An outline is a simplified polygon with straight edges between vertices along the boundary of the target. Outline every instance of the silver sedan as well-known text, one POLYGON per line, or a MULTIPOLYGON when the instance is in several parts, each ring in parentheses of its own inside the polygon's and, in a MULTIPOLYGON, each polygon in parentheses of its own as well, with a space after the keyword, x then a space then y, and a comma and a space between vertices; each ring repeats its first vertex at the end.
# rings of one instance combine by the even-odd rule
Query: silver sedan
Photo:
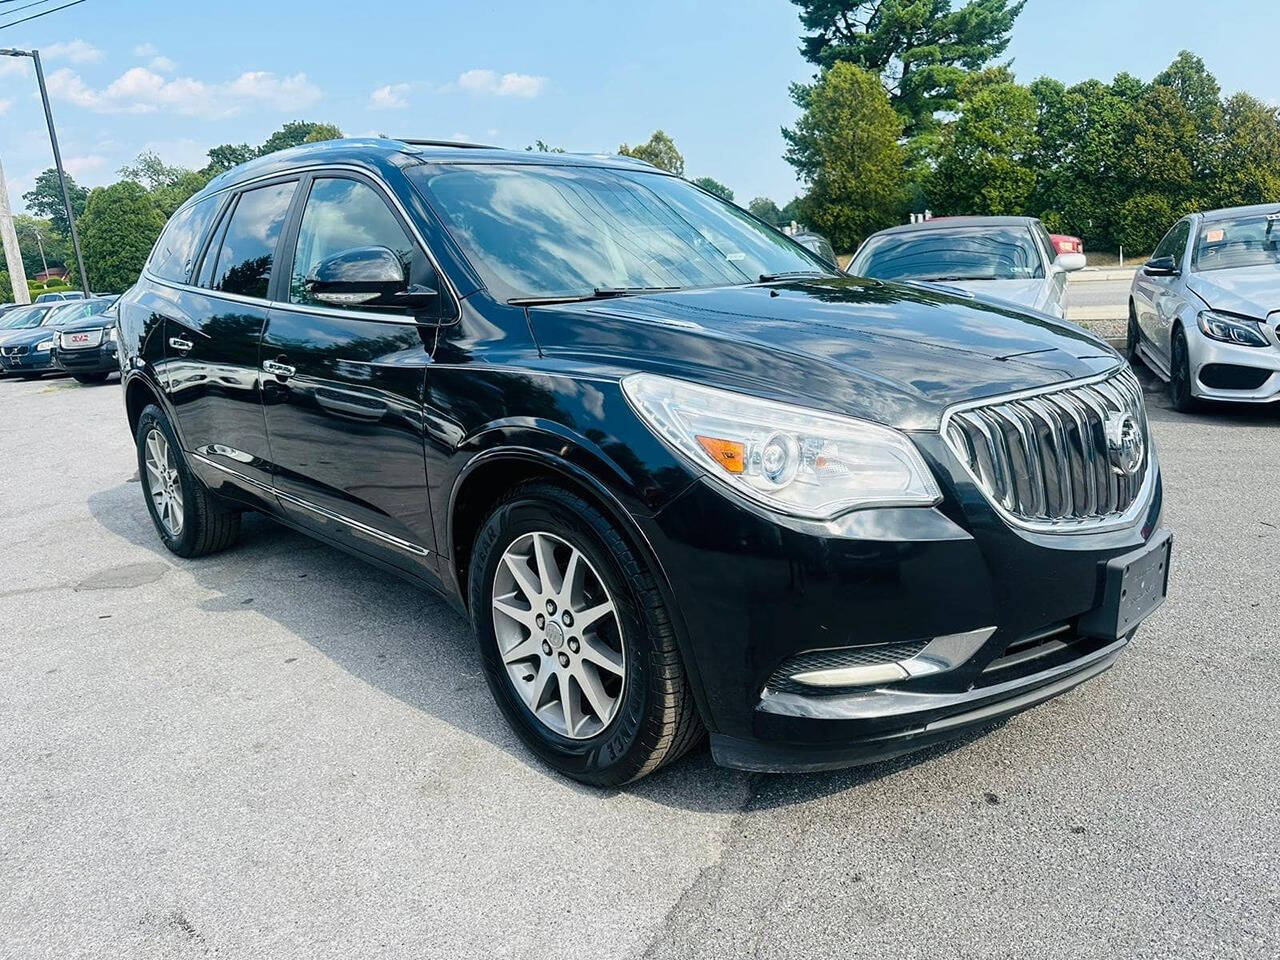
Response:
POLYGON ((1087 261, 1082 253, 1057 253, 1049 233, 1039 219, 1028 217, 948 217, 895 227, 873 234, 859 247, 846 272, 887 281, 940 283, 962 289, 984 300, 997 301, 1063 318, 1067 273, 1084 267, 1087 261))
POLYGON ((1146 265, 1137 271, 1131 288, 1127 343, 1131 362, 1140 359, 1169 385, 1171 402, 1179 411, 1193 409, 1199 399, 1238 402, 1276 402, 1280 396, 1280 205, 1272 204, 1191 214, 1178 221, 1163 239, 1146 265))

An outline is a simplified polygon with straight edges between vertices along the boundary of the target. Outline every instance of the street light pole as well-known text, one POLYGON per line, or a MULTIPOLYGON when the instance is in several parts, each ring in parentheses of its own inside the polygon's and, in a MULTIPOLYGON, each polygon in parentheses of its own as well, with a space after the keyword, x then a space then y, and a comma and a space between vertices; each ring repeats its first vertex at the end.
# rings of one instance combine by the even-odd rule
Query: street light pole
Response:
POLYGON ((60 183, 64 206, 84 296, 90 296, 90 289, 67 185, 40 58, 38 50, 25 51, 14 49, 0 49, 0 55, 15 57, 28 57, 33 60, 38 83, 48 127, 55 164, 60 183))
POLYGON ((46 257, 43 248, 42 239, 38 230, 33 228, 32 231, 36 240, 40 254, 46 283, 49 281, 49 274, 46 257))

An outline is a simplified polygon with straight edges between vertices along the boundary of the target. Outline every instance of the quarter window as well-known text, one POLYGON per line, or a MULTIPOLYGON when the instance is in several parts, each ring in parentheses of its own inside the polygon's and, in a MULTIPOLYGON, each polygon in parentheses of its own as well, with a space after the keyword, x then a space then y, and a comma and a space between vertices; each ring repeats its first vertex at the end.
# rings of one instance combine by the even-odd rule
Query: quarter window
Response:
POLYGON ((290 182, 247 191, 240 196, 224 234, 213 272, 212 288, 222 292, 263 299, 267 298, 272 267, 277 245, 296 185, 290 182))
POLYGON ((293 304, 320 305, 307 291, 306 282, 318 265, 331 256, 354 248, 376 246, 390 248, 401 261, 406 279, 413 275, 415 248, 397 219, 374 189, 356 180, 336 178, 314 180, 300 225, 290 282, 289 299, 293 304))
POLYGON ((208 197, 180 211, 170 220, 161 237, 152 256, 149 268, 153 274, 163 279, 178 282, 187 282, 200 240, 208 228, 219 207, 219 197, 208 197))

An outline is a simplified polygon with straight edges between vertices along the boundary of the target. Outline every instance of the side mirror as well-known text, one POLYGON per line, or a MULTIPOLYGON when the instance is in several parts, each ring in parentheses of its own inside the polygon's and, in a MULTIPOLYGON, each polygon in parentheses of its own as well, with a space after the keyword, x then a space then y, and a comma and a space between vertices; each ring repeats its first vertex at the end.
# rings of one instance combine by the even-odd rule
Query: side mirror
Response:
POLYGON ((1149 276, 1173 276, 1178 274, 1178 268, 1175 259, 1171 256, 1164 256, 1151 259, 1144 265, 1144 273, 1149 276))
POLYGON ((416 285, 410 289, 401 259, 389 247, 369 246, 345 250, 321 261, 305 282, 306 289, 313 298, 323 303, 339 306, 372 306, 417 309, 435 302, 436 291, 416 285))
POLYGON ((1054 262, 1057 267, 1066 272, 1074 272, 1083 269, 1087 263, 1086 255, 1082 253, 1064 253, 1058 255, 1054 262))

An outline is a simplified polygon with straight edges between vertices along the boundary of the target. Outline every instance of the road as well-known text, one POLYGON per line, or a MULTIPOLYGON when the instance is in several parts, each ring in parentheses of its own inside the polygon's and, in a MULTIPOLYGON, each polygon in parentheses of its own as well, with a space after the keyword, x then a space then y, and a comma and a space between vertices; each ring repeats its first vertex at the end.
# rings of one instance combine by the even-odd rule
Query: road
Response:
POLYGON ((604 792, 574 785, 542 769, 503 725, 486 691, 466 623, 433 597, 262 519, 248 524, 237 549, 190 563, 169 556, 155 539, 143 504, 117 384, 90 389, 66 381, 2 382, 0 613, 0 957, 27 960, 109 957, 359 958, 768 957, 1275 958, 1280 942, 1280 764, 1276 476, 1280 411, 1224 411, 1181 417, 1152 397, 1152 423, 1166 471, 1168 521, 1177 535, 1171 598, 1113 670, 1068 695, 960 743, 858 770, 807 776, 757 776, 714 768, 704 750, 627 790, 604 792))

